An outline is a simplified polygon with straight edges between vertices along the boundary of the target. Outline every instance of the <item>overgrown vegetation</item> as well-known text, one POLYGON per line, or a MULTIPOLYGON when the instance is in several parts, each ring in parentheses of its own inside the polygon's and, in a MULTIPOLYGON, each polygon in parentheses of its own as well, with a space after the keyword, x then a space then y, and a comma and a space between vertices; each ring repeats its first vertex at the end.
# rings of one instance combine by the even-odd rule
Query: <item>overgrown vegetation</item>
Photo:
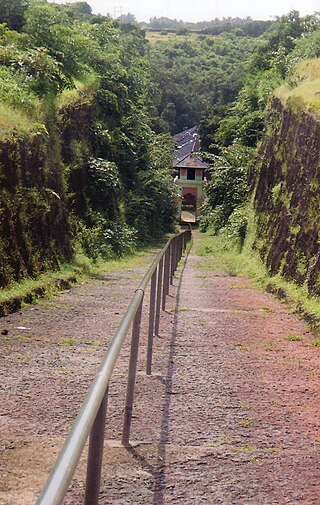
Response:
POLYGON ((164 130, 176 133, 199 123, 202 118, 208 118, 213 107, 225 112, 227 108, 236 98, 239 91, 243 85, 245 73, 244 63, 257 45, 257 38, 245 36, 237 36, 234 32, 222 34, 216 37, 201 35, 195 36, 187 34, 180 37, 166 39, 150 45, 149 52, 153 77, 158 85, 155 91, 154 99, 157 105, 157 112, 160 119, 156 119, 155 126, 158 130, 164 130))
POLYGON ((209 264, 216 268, 223 265, 231 274, 251 276, 263 287, 291 303, 295 310, 306 318, 313 330, 319 333, 320 324, 319 299, 319 227, 318 223, 319 191, 319 119, 307 112, 319 112, 319 37, 320 31, 319 16, 299 17, 298 13, 292 12, 287 16, 280 18, 264 36, 265 41, 253 54, 248 64, 248 71, 245 84, 226 116, 214 118, 214 128, 210 128, 213 122, 202 122, 208 149, 212 151, 212 179, 208 184, 208 197, 201 226, 215 236, 205 238, 200 248, 202 254, 210 256, 209 264), (241 156, 244 148, 249 156, 242 161, 241 156), (242 233, 246 225, 245 241, 242 233), (235 153, 240 156, 237 162, 235 153))
MULTIPOLYGON (((256 146, 261 137, 269 108, 269 96, 281 84, 286 85, 279 93, 297 107, 307 103, 311 110, 317 110, 319 99, 315 92, 318 77, 305 77, 307 65, 315 71, 314 59, 296 66, 299 61, 320 56, 319 16, 302 17, 295 11, 272 22, 232 19, 217 20, 200 26, 182 25, 173 20, 174 27, 165 19, 152 19, 149 28, 177 31, 172 38, 164 37, 150 43, 132 15, 116 21, 107 16, 95 15, 85 1, 57 5, 44 0, 0 0, 0 256, 0 287, 6 286, 25 277, 35 278, 47 269, 58 268, 64 262, 84 253, 96 262, 131 252, 137 244, 160 236, 175 227, 176 197, 170 171, 173 144, 171 134, 198 124, 206 157, 212 166, 201 228, 228 238, 242 248, 249 220, 246 203, 256 178, 256 146), (202 34, 189 31, 205 30, 202 34)), ((272 193, 274 201, 283 194, 279 180, 272 193)))
MULTIPOLYGON (((316 15, 301 18, 298 12, 294 11, 277 19, 259 40, 258 44, 246 64, 246 75, 243 86, 235 99, 228 107, 214 106, 209 114, 202 121, 200 126, 204 148, 209 152, 208 159, 212 161, 211 180, 207 186, 207 197, 203 216, 200 221, 201 229, 216 233, 227 233, 234 238, 238 235, 238 240, 243 244, 246 222, 246 209, 248 196, 255 185, 256 147, 263 134, 264 126, 272 111, 269 100, 275 90, 286 81, 292 90, 293 82, 299 81, 299 73, 294 70, 297 61, 306 55, 311 56, 316 54, 320 20, 316 15)), ((317 103, 318 98, 314 97, 313 104, 317 103)))
POLYGON ((45 0, 0 0, 0 108, 1 112, 0 161, 0 287, 27 276, 34 277, 49 268, 59 268, 61 263, 83 252, 96 261, 122 255, 133 250, 138 243, 145 242, 173 230, 176 210, 175 196, 168 169, 171 164, 171 140, 160 132, 155 133, 153 125, 156 112, 153 102, 153 83, 146 53, 147 42, 140 27, 120 25, 108 17, 92 15, 90 6, 85 2, 61 5, 49 3, 45 0))
POLYGON ((204 214, 200 221, 200 229, 204 231, 208 230, 210 233, 217 234, 220 230, 228 233, 232 236, 239 237, 243 242, 246 231, 246 214, 243 208, 247 200, 249 193, 249 172, 253 175, 253 167, 252 150, 248 147, 236 142, 227 147, 221 148, 219 155, 211 154, 207 154, 206 158, 211 164, 211 179, 206 188, 206 199, 204 205, 204 214))

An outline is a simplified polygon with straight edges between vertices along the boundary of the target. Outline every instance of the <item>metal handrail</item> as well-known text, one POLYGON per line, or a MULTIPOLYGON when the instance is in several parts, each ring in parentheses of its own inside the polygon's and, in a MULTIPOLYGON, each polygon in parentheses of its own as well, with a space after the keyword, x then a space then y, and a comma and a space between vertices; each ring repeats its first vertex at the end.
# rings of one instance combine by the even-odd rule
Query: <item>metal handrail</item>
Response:
POLYGON ((173 276, 188 242, 191 238, 191 228, 168 240, 164 247, 155 258, 137 289, 125 314, 105 354, 101 364, 57 460, 37 501, 37 505, 57 505, 61 504, 78 464, 84 447, 90 435, 86 482, 85 505, 97 505, 100 485, 103 451, 103 445, 109 382, 118 357, 132 323, 132 337, 122 438, 122 444, 126 446, 129 442, 133 404, 140 331, 143 298, 148 285, 151 280, 150 295, 147 359, 146 374, 151 375, 152 361, 153 335, 158 335, 159 328, 160 308, 165 311, 166 297, 169 292, 169 286, 173 281, 173 276))

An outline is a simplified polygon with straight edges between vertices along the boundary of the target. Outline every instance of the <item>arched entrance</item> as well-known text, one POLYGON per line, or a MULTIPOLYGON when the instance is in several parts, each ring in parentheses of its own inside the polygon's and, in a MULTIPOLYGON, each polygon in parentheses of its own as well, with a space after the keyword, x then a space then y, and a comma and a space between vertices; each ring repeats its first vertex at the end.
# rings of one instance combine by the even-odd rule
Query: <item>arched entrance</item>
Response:
POLYGON ((182 198, 182 210, 187 210, 193 212, 197 211, 196 210, 197 204, 197 199, 195 195, 191 193, 187 192, 189 193, 184 194, 182 198))

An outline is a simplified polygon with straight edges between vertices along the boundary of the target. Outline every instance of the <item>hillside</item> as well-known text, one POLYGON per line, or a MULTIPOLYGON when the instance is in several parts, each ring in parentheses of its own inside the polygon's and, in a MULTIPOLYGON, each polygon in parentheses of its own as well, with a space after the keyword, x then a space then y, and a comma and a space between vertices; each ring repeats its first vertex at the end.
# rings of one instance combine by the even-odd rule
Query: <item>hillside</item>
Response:
POLYGON ((256 246, 272 274, 281 273, 287 278, 294 280, 299 284, 305 284, 310 292, 320 294, 319 257, 319 240, 320 232, 318 214, 320 202, 319 184, 320 148, 320 119, 307 111, 298 111, 283 104, 276 98, 273 103, 273 109, 269 133, 264 138, 259 151, 261 162, 255 200, 257 215, 257 231, 256 246))
POLYGON ((305 287, 312 294, 320 295, 320 277, 319 273, 320 261, 319 240, 320 232, 318 214, 320 203, 319 181, 320 173, 320 58, 301 60, 291 72, 288 81, 275 91, 275 96, 271 105, 266 133, 263 138, 258 155, 261 161, 255 197, 255 205, 257 213, 257 235, 255 244, 272 275, 279 273, 305 287))
POLYGON ((148 52, 153 80, 157 83, 156 91, 156 102, 159 119, 156 124, 156 128, 175 134, 193 126, 209 116, 213 107, 220 109, 221 116, 225 114, 228 108, 236 98, 245 81, 245 67, 246 63, 260 42, 258 38, 246 36, 238 36, 234 33, 223 33, 217 36, 188 33, 182 35, 152 32, 147 34, 147 38, 151 40, 148 52))
POLYGON ((320 115, 320 58, 315 58, 311 59, 307 59, 300 62, 296 65, 288 82, 284 84, 275 92, 275 96, 281 99, 284 104, 291 104, 317 114, 320 115))
POLYGON ((125 27, 109 18, 92 16, 90 6, 84 2, 60 5, 46 2, 17 0, 4 4, 0 15, 0 185, 0 288, 26 277, 34 278, 48 269, 59 269, 62 264, 84 256, 95 262, 132 251, 137 245, 173 230, 176 209, 175 194, 170 175, 172 141, 169 135, 154 131, 153 83, 146 53, 147 42, 141 29, 135 26, 125 27))
MULTIPOLYGON (((205 33, 190 32, 188 26, 175 26, 175 34, 161 29, 147 34, 136 23, 93 15, 90 5, 85 2, 58 5, 41 0, 15 0, 6 6, 0 18, 0 177, 2 184, 0 190, 0 287, 6 287, 26 277, 34 278, 49 269, 59 269, 63 263, 73 261, 78 257, 95 262, 132 251, 138 245, 175 229, 178 197, 172 183, 172 135, 196 124, 202 137, 204 156, 211 167, 206 200, 199 223, 202 230, 234 239, 243 245, 248 225, 248 202, 256 181, 265 176, 256 160, 258 142, 265 146, 271 136, 277 133, 281 122, 279 101, 269 102, 274 93, 281 101, 284 114, 298 114, 292 121, 297 126, 305 111, 319 112, 319 41, 319 20, 317 16, 300 17, 295 10, 270 24, 246 20, 214 20, 218 32, 207 24, 205 33)), ((288 156, 298 148, 286 137, 283 144, 273 156, 286 164, 284 153, 288 149, 288 156)), ((275 210, 271 208, 266 223, 275 210)))

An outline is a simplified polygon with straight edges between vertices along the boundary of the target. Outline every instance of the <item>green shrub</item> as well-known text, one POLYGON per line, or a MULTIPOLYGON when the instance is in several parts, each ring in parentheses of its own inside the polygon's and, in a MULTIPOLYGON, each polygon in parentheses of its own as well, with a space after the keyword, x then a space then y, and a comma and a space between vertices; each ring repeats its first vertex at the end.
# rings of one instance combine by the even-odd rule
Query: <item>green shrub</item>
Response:
POLYGON ((237 207, 229 217, 226 225, 220 230, 220 234, 228 239, 231 243, 238 244, 241 250, 244 243, 246 235, 248 223, 247 207, 242 205, 241 207, 237 207))
POLYGON ((103 221, 100 222, 97 220, 96 224, 90 228, 85 225, 85 223, 81 222, 78 225, 77 240, 85 254, 87 256, 95 261, 96 261, 100 258, 104 259, 108 259, 113 256, 113 252, 111 244, 107 242, 104 232, 103 221))
POLYGON ((21 75, 15 73, 9 68, 0 65, 0 101, 1 101, 16 108, 25 110, 32 114, 39 108, 39 101, 35 93, 30 88, 22 77, 21 75))
POLYGON ((107 217, 110 219, 115 218, 118 212, 119 199, 122 188, 116 164, 107 160, 100 158, 90 158, 88 164, 89 185, 90 189, 90 196, 93 208, 101 212, 105 212, 107 217))
POLYGON ((79 222, 77 237, 78 243, 86 255, 96 261, 101 258, 105 260, 115 256, 123 256, 124 254, 133 252, 137 245, 137 231, 122 222, 109 222, 98 211, 91 214, 92 227, 87 226, 84 222, 79 222))
POLYGON ((226 226, 230 217, 235 211, 243 206, 248 198, 250 186, 249 175, 252 175, 253 150, 238 143, 234 142, 232 145, 221 149, 221 155, 207 155, 207 159, 212 163, 211 174, 211 178, 206 187, 206 198, 204 206, 204 212, 205 216, 201 219, 201 230, 211 229, 215 234, 220 229, 226 226))

